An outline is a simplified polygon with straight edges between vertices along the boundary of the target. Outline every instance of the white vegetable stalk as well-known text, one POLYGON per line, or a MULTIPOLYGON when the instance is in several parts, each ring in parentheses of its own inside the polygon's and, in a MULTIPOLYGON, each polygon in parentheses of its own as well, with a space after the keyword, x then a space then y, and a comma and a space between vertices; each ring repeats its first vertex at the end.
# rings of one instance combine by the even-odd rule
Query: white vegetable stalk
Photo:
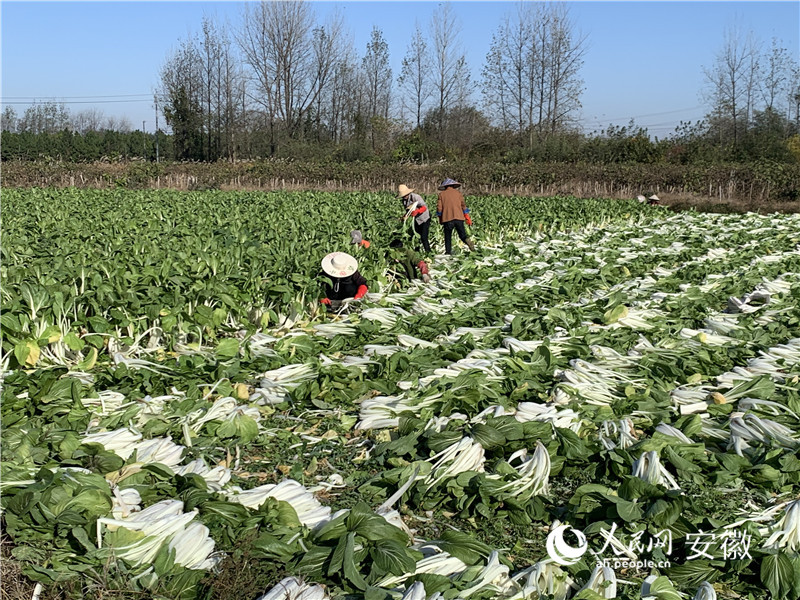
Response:
POLYGON ((579 415, 573 410, 568 408, 560 410, 552 405, 529 402, 519 402, 514 415, 517 421, 521 422, 534 421, 545 422, 549 423, 554 427, 569 429, 577 433, 581 430, 581 420, 579 415))
POLYGON ((218 466, 210 469, 203 459, 196 459, 184 465, 173 469, 175 474, 184 476, 190 473, 200 475, 206 482, 209 489, 213 491, 221 491, 226 484, 231 480, 231 472, 228 467, 218 466))
POLYGON ((617 592, 617 581, 615 573, 612 568, 604 566, 596 566, 589 578, 586 584, 581 590, 589 590, 601 594, 604 599, 612 599, 616 598, 617 592))
POLYGON ((140 511, 141 498, 139 492, 133 488, 128 488, 121 490, 116 486, 112 486, 112 513, 115 519, 121 519, 128 518, 132 513, 140 511))
POLYGON ((421 581, 415 581, 406 591, 403 595, 401 600, 426 600, 427 597, 424 586, 421 581))
POLYGON ((262 505, 269 497, 289 503, 295 510, 299 519, 302 524, 312 528, 330 519, 331 509, 323 505, 300 483, 291 479, 286 479, 278 484, 269 484, 246 490, 234 487, 228 496, 229 500, 240 503, 248 508, 255 509, 262 505))
POLYGON ((434 461, 431 472, 424 482, 429 488, 446 479, 452 478, 463 472, 470 471, 484 472, 485 452, 482 446, 471 437, 465 436, 458 442, 453 444, 444 450, 431 457, 430 461, 434 461))
POLYGON ((796 500, 787 504, 784 515, 769 529, 775 529, 763 546, 767 549, 780 550, 785 549, 790 552, 795 552, 800 550, 800 500, 796 500))
POLYGON ((633 475, 651 484, 663 486, 670 490, 679 490, 680 486, 675 479, 660 462, 660 458, 655 451, 644 452, 633 464, 632 471, 633 475))
POLYGON ((700 330, 685 328, 679 332, 679 336, 684 339, 691 340, 696 340, 702 344, 713 346, 727 346, 741 344, 741 341, 728 336, 714 333, 712 330, 700 330))
POLYGON ((173 469, 180 464, 185 447, 174 443, 170 437, 165 438, 155 438, 143 441, 135 445, 137 463, 161 463, 173 469))
POLYGON ((262 386, 265 385, 265 380, 269 382, 281 384, 288 389, 293 389, 306 381, 317 378, 317 370, 313 364, 308 364, 300 363, 288 365, 263 373, 258 377, 262 378, 262 386))
POLYGON ((512 579, 519 585, 522 579, 522 591, 512 596, 508 600, 520 600, 545 596, 554 600, 565 600, 570 594, 574 581, 556 564, 548 560, 541 561, 517 574, 512 579))
POLYGON ((81 443, 98 443, 105 449, 116 454, 124 459, 129 458, 135 449, 135 444, 142 439, 142 434, 134 430, 126 428, 122 428, 116 430, 86 435, 82 438, 81 443))
POLYGON ((602 422, 599 432, 599 438, 601 443, 605 449, 610 450, 618 447, 622 449, 628 448, 639 441, 635 436, 635 429, 633 423, 630 418, 625 418, 618 421, 608 420, 602 422))
POLYGON ((446 552, 442 552, 426 557, 417 562, 413 573, 407 573, 400 576, 390 576, 376 583, 377 587, 392 588, 400 584, 408 578, 418 574, 431 574, 440 575, 448 577, 461 573, 467 569, 467 565, 457 557, 452 556, 446 552))
POLYGON ((686 444, 693 444, 694 442, 687 436, 683 432, 671 425, 661 422, 655 429, 655 431, 667 436, 673 437, 686 444))
POLYGON ((703 582, 700 586, 695 594, 691 600, 717 600, 717 596, 716 592, 712 586, 709 582, 703 582))
POLYGON ((478 575, 474 581, 472 586, 462 591, 460 595, 463 598, 469 598, 474 593, 488 589, 500 596, 504 596, 516 590, 517 586, 509 576, 509 567, 500 563, 498 551, 492 551, 488 559, 487 564, 478 575))
POLYGON ((365 356, 377 355, 375 356, 390 356, 403 350, 403 347, 398 345, 384 345, 368 344, 363 347, 365 356))
POLYGON ((357 331, 356 327, 349 323, 343 322, 337 322, 333 323, 323 323, 312 326, 314 333, 328 339, 330 339, 338 335, 343 335, 350 336, 354 335, 357 331))
MULTIPOLYGON (((551 469, 551 461, 548 451, 542 443, 537 441, 533 456, 529 457, 525 448, 511 454, 507 462, 513 466, 513 462, 519 458, 520 464, 516 467, 521 479, 507 483, 498 489, 501 493, 527 500, 535 496, 547 494, 549 490, 549 477, 551 469)), ((488 476, 493 478, 498 476, 488 476)))
POLYGON ((100 415, 107 415, 116 411, 123 405, 125 398, 124 394, 108 390, 99 391, 96 398, 81 398, 81 403, 87 408, 91 408, 100 407, 100 415))
MULTIPOLYGON (((104 525, 112 532, 120 527, 141 533, 141 537, 136 541, 126 546, 115 548, 116 555, 135 565, 140 565, 150 563, 164 544, 168 542, 172 537, 185 529, 198 513, 196 509, 188 513, 183 513, 183 502, 176 500, 166 500, 157 503, 141 511, 132 513, 128 518, 116 519, 100 518, 97 522, 98 546, 101 547, 101 526, 104 525)), ((199 535, 199 531, 195 530, 195 536, 199 535)), ((194 541, 198 541, 198 537, 193 537, 194 541)))
POLYGON ((212 570, 223 558, 223 554, 212 555, 215 545, 214 540, 210 537, 208 528, 199 522, 193 521, 183 530, 175 534, 170 541, 168 546, 175 551, 175 563, 192 570, 212 570))
POLYGON ((270 590, 256 599, 259 600, 328 600, 328 596, 323 586, 316 584, 312 584, 306 583, 295 577, 286 577, 270 590))
POLYGON ((398 307, 391 308, 368 308, 361 310, 360 317, 363 319, 373 320, 379 322, 382 330, 386 330, 390 329, 404 316, 412 316, 408 312, 398 307))
POLYGON ((401 346, 408 347, 412 347, 435 348, 439 346, 437 343, 431 342, 424 340, 405 334, 399 334, 398 337, 398 342, 401 346))
POLYGON ((211 421, 232 421, 238 417, 245 416, 250 417, 258 423, 261 418, 260 412, 257 407, 243 405, 239 405, 234 397, 224 397, 217 399, 204 415, 192 419, 192 424, 195 431, 199 431, 202 425, 211 421))
POLYGON ((742 456, 743 450, 749 447, 748 442, 755 441, 765 445, 771 445, 772 441, 785 448, 794 448, 798 446, 798 440, 794 437, 791 429, 777 422, 767 419, 762 419, 751 413, 736 412, 731 414, 729 421, 730 433, 728 448, 733 448, 738 455, 742 456))
POLYGON ((398 415, 408 410, 417 416, 424 409, 439 402, 443 394, 434 394, 420 401, 415 400, 413 405, 412 400, 403 396, 379 396, 362 401, 359 416, 360 421, 356 424, 355 429, 370 429, 393 428, 398 426, 400 420, 398 415))

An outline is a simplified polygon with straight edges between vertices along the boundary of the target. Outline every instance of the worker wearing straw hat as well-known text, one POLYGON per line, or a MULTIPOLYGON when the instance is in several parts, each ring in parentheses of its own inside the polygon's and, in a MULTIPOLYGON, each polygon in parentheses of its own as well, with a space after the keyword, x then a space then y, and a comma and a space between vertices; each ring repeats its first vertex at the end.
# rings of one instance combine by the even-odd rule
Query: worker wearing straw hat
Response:
POLYGON ((431 247, 429 241, 429 231, 431 220, 431 216, 424 199, 418 194, 414 193, 414 189, 410 188, 403 184, 398 186, 398 197, 402 199, 406 213, 404 219, 414 217, 414 230, 420 237, 425 252, 431 252, 431 247))
POLYGON ((365 296, 368 290, 366 280, 358 270, 357 260, 349 254, 341 252, 334 252, 325 256, 321 262, 322 272, 326 277, 324 284, 325 296, 320 302, 333 309, 338 309, 345 300, 359 300, 365 296))
POLYGON ((451 242, 454 228, 460 238, 473 252, 475 249, 474 242, 467 237, 463 221, 472 226, 471 218, 462 193, 458 189, 462 184, 447 177, 438 188, 440 191, 437 204, 437 215, 443 228, 445 241, 445 253, 449 255, 452 251, 451 242))

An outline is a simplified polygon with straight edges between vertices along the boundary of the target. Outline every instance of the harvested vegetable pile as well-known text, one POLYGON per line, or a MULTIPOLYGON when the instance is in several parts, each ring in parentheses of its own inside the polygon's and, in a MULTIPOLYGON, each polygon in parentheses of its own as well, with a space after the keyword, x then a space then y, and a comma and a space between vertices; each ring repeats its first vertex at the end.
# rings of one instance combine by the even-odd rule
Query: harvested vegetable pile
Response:
POLYGON ((4 190, 2 257, 2 525, 14 559, 27 577, 47 588, 83 598, 88 589, 128 590, 142 598, 222 598, 224 580, 232 597, 258 600, 348 598, 375 600, 562 599, 799 598, 800 584, 800 216, 674 214, 630 201, 503 198, 470 198, 478 251, 431 258, 431 283, 393 284, 382 250, 396 225, 385 216, 402 210, 398 199, 378 194, 170 192, 4 190), (358 310, 346 316, 328 316, 319 309, 318 263, 326 251, 349 250, 349 230, 358 228, 374 243, 357 257, 371 288, 358 310), (232 592, 230 574, 240 569, 253 575, 232 592))

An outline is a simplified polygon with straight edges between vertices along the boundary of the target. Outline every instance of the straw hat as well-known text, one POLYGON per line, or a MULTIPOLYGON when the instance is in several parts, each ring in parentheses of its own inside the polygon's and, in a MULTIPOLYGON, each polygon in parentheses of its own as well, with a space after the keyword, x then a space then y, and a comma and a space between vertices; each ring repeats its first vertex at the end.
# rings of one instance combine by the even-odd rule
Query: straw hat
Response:
POLYGON ((450 178, 446 178, 438 188, 440 190, 444 190, 446 187, 451 186, 457 188, 461 186, 461 184, 455 180, 454 180, 450 178))
POLYGON ((414 188, 408 188, 406 185, 402 184, 398 186, 398 197, 404 197, 408 195, 413 192, 414 192, 414 188))
POLYGON ((648 198, 648 200, 655 201, 657 201, 656 202, 660 200, 657 195, 654 194, 648 198))
POLYGON ((328 254, 324 257, 321 263, 322 269, 325 273, 333 277, 342 278, 352 275, 357 270, 358 264, 356 259, 352 256, 346 253, 340 252, 336 252, 328 254))

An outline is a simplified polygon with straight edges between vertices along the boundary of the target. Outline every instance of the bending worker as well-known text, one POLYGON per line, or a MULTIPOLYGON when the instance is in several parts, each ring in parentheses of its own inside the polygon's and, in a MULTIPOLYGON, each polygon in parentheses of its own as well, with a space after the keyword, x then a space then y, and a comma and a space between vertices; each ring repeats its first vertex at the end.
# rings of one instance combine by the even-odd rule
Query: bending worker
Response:
POLYGON ((414 230, 420 237, 425 252, 431 252, 431 247, 429 241, 429 231, 431 220, 431 215, 422 196, 414 193, 414 189, 409 188, 402 183, 398 188, 398 196, 402 199, 404 207, 407 212, 407 217, 414 217, 414 230))
POLYGON ((389 245, 388 260, 398 278, 405 278, 409 280, 420 278, 426 283, 430 282, 429 269, 427 263, 423 260, 419 254, 409 247, 404 246, 402 237, 398 236, 393 238, 389 245))
POLYGON ((326 278, 324 285, 325 297, 319 302, 335 310, 339 309, 342 303, 348 299, 359 300, 365 296, 368 291, 366 280, 358 270, 357 260, 349 254, 341 252, 334 252, 325 256, 322 261, 322 273, 326 278))
POLYGON ((363 239, 363 236, 360 230, 353 230, 350 232, 351 238, 351 244, 355 245, 359 248, 368 249, 370 246, 370 241, 363 239))
POLYGON ((445 254, 450 255, 452 250, 451 243, 453 229, 455 229, 460 239, 473 251, 475 250, 474 242, 467 238, 464 222, 472 226, 471 218, 463 196, 458 189, 462 184, 447 177, 438 188, 440 191, 437 204, 437 215, 443 228, 445 241, 445 254))

